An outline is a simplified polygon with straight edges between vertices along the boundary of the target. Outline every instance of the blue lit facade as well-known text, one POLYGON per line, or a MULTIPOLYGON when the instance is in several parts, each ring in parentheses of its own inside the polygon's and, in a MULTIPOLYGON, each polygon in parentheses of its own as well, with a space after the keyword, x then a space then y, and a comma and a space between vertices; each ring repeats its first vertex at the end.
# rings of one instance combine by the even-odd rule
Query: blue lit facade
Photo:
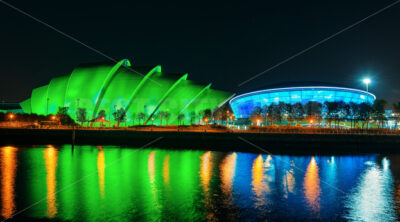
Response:
POLYGON ((338 87, 332 87, 317 86, 313 87, 294 87, 270 89, 257 91, 244 94, 237 96, 230 100, 230 104, 236 118, 248 118, 256 106, 257 107, 263 107, 270 104, 282 102, 290 104, 300 103, 305 104, 310 101, 315 101, 323 104, 325 102, 342 101, 346 103, 353 102, 359 104, 365 102, 372 104, 376 97, 371 93, 364 91, 355 89, 338 87))

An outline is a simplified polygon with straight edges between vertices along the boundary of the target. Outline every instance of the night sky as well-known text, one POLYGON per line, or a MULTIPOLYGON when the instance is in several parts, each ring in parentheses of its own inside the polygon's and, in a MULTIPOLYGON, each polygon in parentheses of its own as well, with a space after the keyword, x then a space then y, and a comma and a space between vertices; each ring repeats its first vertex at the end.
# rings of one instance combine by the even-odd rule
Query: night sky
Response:
MULTIPOLYGON (((340 84, 363 89, 362 78, 369 75, 373 81, 369 89, 379 98, 387 99, 390 103, 400 100, 400 3, 369 19, 357 26, 318 46, 252 81, 239 87, 240 83, 280 62, 323 39, 364 18, 395 1, 381 0, 340 1, 336 0, 278 1, 259 1, 223 2, 187 1, 178 3, 147 1, 107 1, 103 3, 99 1, 88 2, 56 1, 18 1, 8 0, 7 2, 115 59, 128 58, 133 66, 162 65, 163 71, 182 73, 189 73, 189 79, 205 83, 212 82, 213 88, 231 91, 237 93, 249 91, 256 88, 289 81, 320 81, 340 84)), ((32 89, 48 83, 52 77, 68 74, 80 63, 106 61, 106 58, 46 27, 22 14, 0 3, 1 46, 0 51, 0 99, 9 102, 19 102, 29 97, 32 89)))

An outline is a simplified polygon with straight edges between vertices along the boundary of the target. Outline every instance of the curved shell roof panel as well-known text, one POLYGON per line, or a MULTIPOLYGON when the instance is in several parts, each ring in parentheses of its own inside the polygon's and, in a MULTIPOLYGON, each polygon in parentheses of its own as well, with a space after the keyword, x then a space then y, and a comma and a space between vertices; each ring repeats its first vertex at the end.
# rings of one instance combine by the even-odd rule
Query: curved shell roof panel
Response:
POLYGON ((127 115, 127 122, 132 123, 138 123, 137 117, 139 113, 144 113, 147 121, 152 118, 152 123, 157 124, 165 124, 157 119, 157 115, 160 111, 168 112, 171 120, 168 124, 176 124, 178 115, 184 114, 187 119, 190 115, 191 111, 199 112, 205 109, 213 109, 232 95, 231 93, 210 89, 210 85, 203 85, 187 80, 187 74, 178 74, 162 73, 161 66, 147 67, 140 67, 134 70, 128 67, 130 62, 126 60, 122 60, 116 64, 105 63, 85 64, 78 66, 70 75, 53 78, 48 85, 43 86, 33 90, 31 98, 21 103, 24 111, 44 115, 57 113, 59 107, 68 107, 68 113, 75 121, 78 108, 84 108, 87 113, 88 120, 94 120, 100 111, 104 111, 106 114, 105 118, 113 123, 113 115, 118 109, 125 108, 127 115))

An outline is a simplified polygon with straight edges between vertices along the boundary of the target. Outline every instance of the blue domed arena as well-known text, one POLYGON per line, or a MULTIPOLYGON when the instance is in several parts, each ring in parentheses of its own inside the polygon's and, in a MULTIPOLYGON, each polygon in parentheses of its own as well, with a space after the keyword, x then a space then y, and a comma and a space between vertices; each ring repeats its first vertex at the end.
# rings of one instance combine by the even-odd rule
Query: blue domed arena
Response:
POLYGON ((294 104, 298 103, 305 104, 310 101, 313 101, 321 103, 339 101, 347 103, 353 102, 358 104, 363 103, 368 103, 372 104, 376 98, 372 93, 366 91, 345 87, 335 86, 328 84, 304 84, 304 86, 297 86, 270 88, 242 94, 235 97, 230 100, 230 105, 234 113, 236 118, 249 118, 255 107, 263 107, 270 104, 282 102, 290 104, 294 104))

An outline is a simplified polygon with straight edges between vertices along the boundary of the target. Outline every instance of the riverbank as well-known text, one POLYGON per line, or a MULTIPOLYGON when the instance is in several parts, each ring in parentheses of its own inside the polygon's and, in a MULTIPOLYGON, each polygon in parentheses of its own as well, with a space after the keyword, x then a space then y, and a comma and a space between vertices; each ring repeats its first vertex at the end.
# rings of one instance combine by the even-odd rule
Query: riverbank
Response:
POLYGON ((89 130, 81 129, 75 130, 74 134, 72 129, 24 129, 0 129, 0 140, 1 145, 23 144, 36 145, 41 145, 50 144, 54 145, 69 144, 73 143, 73 133, 75 136, 75 145, 114 145, 134 147, 153 147, 175 149, 199 149, 221 151, 237 151, 263 153, 262 149, 275 154, 300 154, 317 153, 322 154, 377 153, 393 153, 400 152, 400 136, 396 135, 366 135, 344 134, 312 134, 290 133, 263 133, 207 132, 147 131, 117 130, 119 129, 107 130, 89 130))

